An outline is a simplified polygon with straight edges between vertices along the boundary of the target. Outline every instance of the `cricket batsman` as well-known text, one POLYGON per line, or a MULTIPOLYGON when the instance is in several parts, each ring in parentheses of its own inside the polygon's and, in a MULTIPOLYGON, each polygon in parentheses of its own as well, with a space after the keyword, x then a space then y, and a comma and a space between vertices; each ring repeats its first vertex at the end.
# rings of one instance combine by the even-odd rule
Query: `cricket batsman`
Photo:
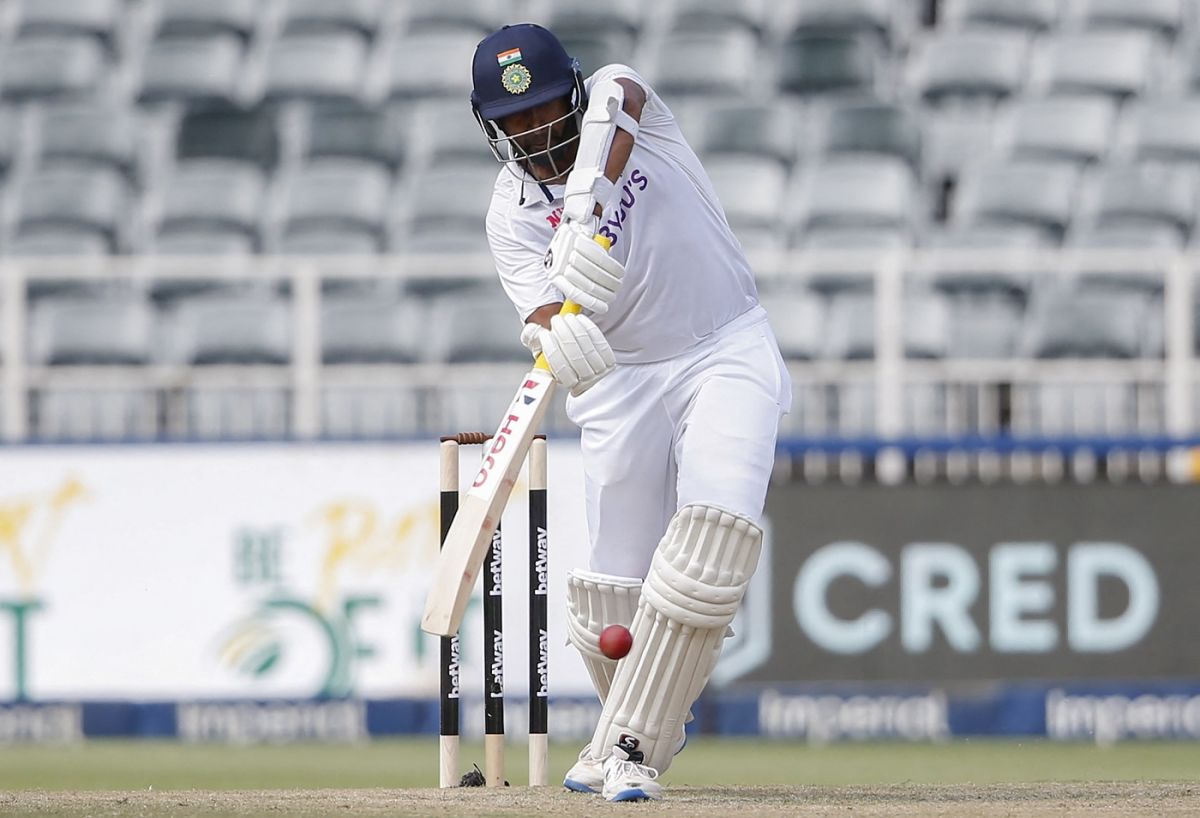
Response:
POLYGON ((521 339, 534 355, 545 353, 554 378, 568 390, 567 415, 580 429, 590 549, 589 570, 575 569, 568 576, 569 630, 604 705, 592 739, 565 777, 564 787, 618 801, 658 799, 664 790, 656 780, 683 746, 690 707, 706 685, 758 560, 762 535, 760 523, 780 418, 791 406, 790 382, 743 251, 728 225, 709 179, 664 102, 633 69, 609 64, 586 79, 554 34, 536 24, 505 25, 479 43, 473 57, 472 110, 501 165, 487 217, 487 236, 501 282, 524 324, 521 339), (620 662, 606 658, 598 646, 600 631, 615 623, 631 628, 634 646, 620 662), (565 298, 583 306, 580 314, 558 314, 565 298))

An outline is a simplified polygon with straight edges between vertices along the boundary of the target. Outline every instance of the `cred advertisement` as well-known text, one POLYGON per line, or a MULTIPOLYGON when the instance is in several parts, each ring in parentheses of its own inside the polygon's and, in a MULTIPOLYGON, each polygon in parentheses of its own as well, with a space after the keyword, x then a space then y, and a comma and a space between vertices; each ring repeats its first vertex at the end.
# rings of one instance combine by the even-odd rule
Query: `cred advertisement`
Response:
POLYGON ((771 648, 765 659, 738 681, 771 684, 842 681, 955 683, 991 680, 1194 679, 1200 664, 1200 641, 1194 637, 1200 616, 1200 518, 1195 487, 1158 485, 1008 485, 944 487, 809 486, 794 484, 773 487, 767 503, 773 536, 770 576, 771 648))

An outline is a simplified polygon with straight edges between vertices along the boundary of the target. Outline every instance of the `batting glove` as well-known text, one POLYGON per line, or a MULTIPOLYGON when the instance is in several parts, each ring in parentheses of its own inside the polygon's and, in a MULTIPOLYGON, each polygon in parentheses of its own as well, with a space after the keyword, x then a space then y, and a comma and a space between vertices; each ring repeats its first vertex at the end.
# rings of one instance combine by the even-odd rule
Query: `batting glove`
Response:
POLYGON ((625 272, 625 268, 594 240, 594 230, 585 223, 565 221, 557 229, 544 259, 544 267, 551 284, 568 298, 596 316, 605 314, 616 295, 625 272))
POLYGON ((535 355, 544 354, 551 373, 558 382, 570 390, 570 395, 579 396, 615 368, 615 359, 609 344, 593 321, 583 314, 561 314, 553 317, 549 330, 536 324, 526 324, 521 335, 522 343, 535 355))

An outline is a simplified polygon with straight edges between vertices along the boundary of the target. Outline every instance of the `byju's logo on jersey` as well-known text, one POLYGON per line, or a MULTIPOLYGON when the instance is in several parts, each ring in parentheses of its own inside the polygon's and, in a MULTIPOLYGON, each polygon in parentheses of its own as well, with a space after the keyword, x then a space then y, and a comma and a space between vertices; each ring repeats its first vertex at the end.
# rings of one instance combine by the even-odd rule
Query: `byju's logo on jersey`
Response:
MULTIPOLYGON (((648 188, 648 179, 639 168, 630 172, 629 181, 622 186, 621 191, 622 195, 619 203, 609 217, 598 230, 598 234, 609 238, 610 247, 615 246, 630 211, 637 201, 636 193, 644 191, 648 188)), ((559 206, 545 217, 552 228, 557 229, 561 222, 563 207, 559 206)), ((544 261, 546 268, 551 265, 549 253, 544 261)))
POLYGON ((610 248, 616 246, 630 212, 638 200, 635 190, 644 192, 648 186, 648 178, 638 169, 634 169, 629 176, 629 181, 624 184, 621 189, 621 198, 619 202, 610 213, 608 218, 598 230, 598 234, 607 237, 610 243, 610 248))

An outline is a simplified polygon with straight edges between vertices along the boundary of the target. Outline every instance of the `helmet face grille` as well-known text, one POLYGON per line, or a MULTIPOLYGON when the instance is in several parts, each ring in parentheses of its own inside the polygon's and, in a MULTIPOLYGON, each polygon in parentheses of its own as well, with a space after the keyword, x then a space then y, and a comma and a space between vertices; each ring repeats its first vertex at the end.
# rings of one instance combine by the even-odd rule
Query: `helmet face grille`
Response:
POLYGON ((519 178, 527 174, 543 181, 557 181, 572 169, 574 162, 568 160, 579 137, 586 94, 579 62, 571 57, 553 33, 536 24, 522 23, 503 27, 484 38, 476 47, 472 64, 472 108, 494 156, 519 178), (511 115, 530 110, 560 98, 568 98, 570 105, 567 113, 551 122, 521 133, 506 134, 499 123, 511 115))
POLYGON ((498 121, 485 119, 478 106, 473 105, 475 115, 494 157, 520 180, 525 173, 537 179, 533 167, 540 166, 551 173, 544 181, 560 181, 574 167, 574 159, 565 161, 571 145, 578 142, 586 100, 582 78, 576 69, 575 86, 571 93, 570 108, 564 115, 540 126, 511 134, 505 133, 498 121), (569 123, 559 139, 555 141, 555 129, 563 122, 569 123))

